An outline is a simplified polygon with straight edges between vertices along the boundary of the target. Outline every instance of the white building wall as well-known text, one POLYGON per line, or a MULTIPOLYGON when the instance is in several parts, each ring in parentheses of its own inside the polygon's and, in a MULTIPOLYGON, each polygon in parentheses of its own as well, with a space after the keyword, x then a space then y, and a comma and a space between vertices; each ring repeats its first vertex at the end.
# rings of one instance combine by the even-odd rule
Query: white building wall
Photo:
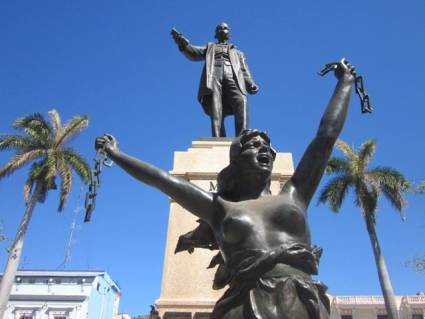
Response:
MULTIPOLYGON (((35 271, 19 271, 16 277, 10 300, 5 315, 4 319, 21 319, 23 315, 27 315, 34 319, 55 319, 59 318, 74 319, 86 319, 88 314, 89 307, 96 313, 96 305, 92 303, 90 297, 96 288, 96 284, 98 277, 109 277, 106 273, 102 272, 35 271)), ((108 309, 111 308, 116 313, 105 314, 105 318, 113 318, 118 310, 120 295, 119 289, 112 280, 109 279, 106 284, 108 287, 108 291, 113 291, 115 298, 108 309)))

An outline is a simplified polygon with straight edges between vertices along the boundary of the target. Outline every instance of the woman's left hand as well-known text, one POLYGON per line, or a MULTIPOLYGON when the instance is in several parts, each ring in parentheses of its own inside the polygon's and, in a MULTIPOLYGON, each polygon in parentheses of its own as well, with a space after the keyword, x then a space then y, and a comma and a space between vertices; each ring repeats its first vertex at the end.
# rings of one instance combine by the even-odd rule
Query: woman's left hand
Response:
POLYGON ((346 80, 352 82, 354 82, 357 75, 356 74, 355 67, 351 64, 344 58, 342 58, 336 65, 334 72, 334 73, 338 80, 342 80, 340 79, 346 80))
POLYGON ((115 153, 119 152, 118 143, 116 139, 111 135, 110 134, 106 134, 102 136, 97 138, 96 137, 95 146, 96 151, 102 151, 106 152, 107 155, 111 155, 111 153, 115 153))

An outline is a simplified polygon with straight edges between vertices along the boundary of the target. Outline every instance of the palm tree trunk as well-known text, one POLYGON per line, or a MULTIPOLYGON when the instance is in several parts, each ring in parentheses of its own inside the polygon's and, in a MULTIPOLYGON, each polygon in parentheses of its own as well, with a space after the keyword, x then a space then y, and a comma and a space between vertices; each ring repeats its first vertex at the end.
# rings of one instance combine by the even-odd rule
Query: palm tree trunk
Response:
POLYGON ((11 249, 7 263, 0 285, 0 319, 3 319, 7 306, 9 300, 15 277, 20 261, 22 250, 27 229, 29 223, 36 203, 39 197, 40 191, 41 186, 37 183, 38 184, 36 188, 29 201, 26 202, 26 206, 24 215, 22 219, 17 233, 14 241, 11 247, 11 249))
POLYGON ((381 251, 376 232, 374 223, 371 219, 370 214, 365 214, 365 219, 369 236, 374 254, 376 264, 378 272, 378 275, 384 299, 387 313, 389 319, 399 319, 399 315, 391 282, 384 258, 381 251))

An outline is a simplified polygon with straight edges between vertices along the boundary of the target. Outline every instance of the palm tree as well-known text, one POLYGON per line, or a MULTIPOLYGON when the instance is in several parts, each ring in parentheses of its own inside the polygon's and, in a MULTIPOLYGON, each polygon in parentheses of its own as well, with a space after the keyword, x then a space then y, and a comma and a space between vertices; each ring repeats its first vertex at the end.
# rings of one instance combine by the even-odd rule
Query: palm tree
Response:
POLYGON ((25 211, 15 238, 10 248, 10 253, 0 286, 0 319, 3 318, 21 256, 26 231, 36 203, 44 201, 49 190, 57 188, 56 177, 60 177, 60 195, 58 211, 62 211, 72 187, 73 171, 82 179, 84 183, 88 183, 90 175, 90 169, 85 159, 71 148, 65 146, 70 140, 88 126, 88 116, 76 116, 62 127, 60 116, 56 110, 49 111, 50 122, 45 120, 38 112, 18 119, 13 123, 13 127, 23 132, 17 135, 6 135, 0 136, 0 151, 8 150, 15 151, 14 157, 4 166, 0 168, 0 179, 11 174, 26 164, 32 162, 24 188, 25 211))
POLYGON ((326 173, 335 175, 333 177, 323 189, 319 198, 319 203, 327 203, 333 212, 338 212, 349 189, 353 189, 355 196, 355 201, 356 205, 360 210, 365 222, 370 239, 376 263, 380 283, 388 316, 391 319, 399 319, 392 286, 383 255, 378 240, 375 227, 376 223, 376 210, 379 197, 382 193, 400 214, 404 221, 404 216, 403 209, 406 204, 404 197, 404 193, 410 189, 410 184, 406 178, 399 172, 392 168, 386 167, 377 167, 369 170, 368 165, 376 149, 376 141, 372 139, 363 143, 358 151, 350 147, 347 143, 340 140, 336 143, 337 147, 342 151, 345 157, 334 157, 328 162, 326 173))

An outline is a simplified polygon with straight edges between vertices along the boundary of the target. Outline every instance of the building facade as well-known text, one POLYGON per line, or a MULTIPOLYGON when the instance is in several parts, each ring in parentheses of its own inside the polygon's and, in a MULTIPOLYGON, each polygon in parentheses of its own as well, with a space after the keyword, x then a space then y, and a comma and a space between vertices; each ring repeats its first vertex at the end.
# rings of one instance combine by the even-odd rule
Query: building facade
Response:
MULTIPOLYGON (((331 303, 331 312, 330 319, 388 319, 385 309, 384 300, 382 296, 329 296, 331 303)), ((400 296, 396 296, 397 305, 401 319, 425 319, 425 294, 421 293, 416 295, 400 296)), ((192 312, 187 306, 185 310, 180 310, 176 307, 173 312, 167 312, 160 318, 165 319, 209 319, 212 310, 214 306, 214 302, 210 302, 209 304, 197 305, 198 309, 192 312)))
MULTIPOLYGON (((331 319, 387 319, 387 316, 385 308, 384 299, 382 296, 334 296, 330 298, 331 300, 331 319)), ((400 316, 400 319, 424 319, 425 315, 425 294, 419 293, 416 295, 400 296, 396 296, 396 301, 400 316)))
POLYGON ((121 294, 119 288, 106 272, 100 271, 41 271, 23 270, 18 271, 9 301, 4 319, 113 319, 118 312, 119 303, 121 294))

